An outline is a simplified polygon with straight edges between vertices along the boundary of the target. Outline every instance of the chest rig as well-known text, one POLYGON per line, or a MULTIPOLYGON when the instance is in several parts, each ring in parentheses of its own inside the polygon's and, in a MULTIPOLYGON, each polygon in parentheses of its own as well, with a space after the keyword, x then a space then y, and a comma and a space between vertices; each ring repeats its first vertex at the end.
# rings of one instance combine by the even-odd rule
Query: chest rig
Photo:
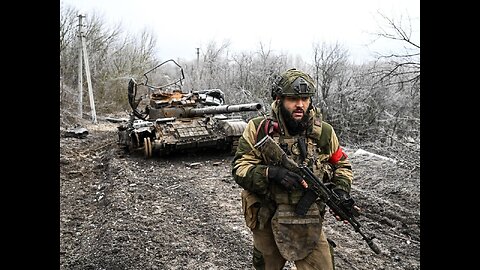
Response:
MULTIPOLYGON (((296 135, 298 136, 289 136, 278 134, 272 135, 272 137, 276 143, 280 146, 287 155, 298 164, 304 164, 313 169, 318 166, 314 166, 314 165, 318 159, 318 155, 315 155, 315 144, 312 139, 307 137, 296 135)), ((277 204, 296 204, 299 200, 303 194, 303 190, 296 190, 289 192, 285 190, 280 186, 276 185, 271 185, 271 193, 274 200, 277 204)))
MULTIPOLYGON (((304 216, 299 216, 295 214, 295 206, 304 194, 304 190, 296 190, 289 192, 282 187, 276 184, 271 184, 270 189, 271 195, 277 206, 271 221, 272 230, 277 247, 282 256, 288 260, 294 261, 303 259, 315 249, 320 238, 323 219, 321 213, 325 209, 318 203, 313 203, 304 216)), ((328 159, 328 153, 321 153, 326 149, 318 145, 319 141, 314 135, 310 136, 304 134, 292 136, 280 132, 269 134, 288 156, 298 164, 308 166, 317 175, 322 179, 325 174, 326 162, 328 159)))
MULTIPOLYGON (((290 135, 280 130, 276 121, 271 119, 267 119, 259 125, 259 130, 263 130, 265 135, 271 136, 275 142, 279 145, 288 156, 298 164, 307 166, 321 179, 328 181, 332 175, 332 169, 327 161, 329 157, 329 148, 321 145, 321 140, 319 140, 321 133, 321 124, 316 123, 314 127, 307 134, 303 133, 298 135, 290 135)), ((277 185, 271 185, 271 189, 270 192, 271 196, 277 204, 296 204, 303 194, 303 190, 296 190, 289 192, 277 185)))

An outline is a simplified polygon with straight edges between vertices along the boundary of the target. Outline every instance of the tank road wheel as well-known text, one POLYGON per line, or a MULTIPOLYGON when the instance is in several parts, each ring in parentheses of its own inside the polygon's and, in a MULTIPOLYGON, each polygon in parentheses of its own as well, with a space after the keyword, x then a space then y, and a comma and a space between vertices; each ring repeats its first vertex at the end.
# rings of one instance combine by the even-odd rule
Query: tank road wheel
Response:
POLYGON ((150 137, 146 137, 145 139, 144 137, 144 150, 145 158, 150 158, 152 155, 152 146, 150 137))

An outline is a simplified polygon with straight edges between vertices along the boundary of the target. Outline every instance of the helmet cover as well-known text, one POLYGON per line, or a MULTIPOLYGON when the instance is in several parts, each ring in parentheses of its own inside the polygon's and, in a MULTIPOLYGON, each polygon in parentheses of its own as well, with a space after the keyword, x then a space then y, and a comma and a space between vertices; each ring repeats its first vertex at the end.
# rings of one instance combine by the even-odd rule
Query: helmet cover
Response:
POLYGON ((276 77, 272 86, 272 98, 274 99, 278 96, 312 97, 316 92, 313 79, 307 74, 299 70, 293 68, 288 70, 281 75, 276 77))

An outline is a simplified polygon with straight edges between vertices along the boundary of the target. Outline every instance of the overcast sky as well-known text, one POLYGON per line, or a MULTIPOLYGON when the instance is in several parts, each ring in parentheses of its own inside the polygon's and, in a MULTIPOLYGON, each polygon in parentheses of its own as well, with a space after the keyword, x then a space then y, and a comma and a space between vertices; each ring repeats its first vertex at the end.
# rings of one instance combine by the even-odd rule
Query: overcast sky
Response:
POLYGON ((157 38, 158 54, 162 60, 180 58, 186 60, 196 59, 196 47, 205 48, 208 43, 214 40, 218 46, 228 39, 230 43, 229 49, 233 52, 249 52, 258 50, 260 42, 275 52, 288 54, 293 56, 300 55, 307 63, 312 61, 312 44, 324 42, 331 43, 339 42, 349 50, 352 60, 358 63, 369 59, 372 52, 390 52, 399 50, 396 44, 385 40, 372 43, 375 38, 374 34, 379 32, 381 27, 386 27, 385 21, 380 17, 380 13, 398 22, 406 30, 412 29, 412 40, 420 46, 420 0, 296 0, 292 1, 278 0, 244 0, 240 1, 222 0, 60 0, 78 9, 87 16, 94 11, 103 17, 108 24, 121 23, 124 30, 133 33, 139 32, 146 28, 151 29, 157 38))

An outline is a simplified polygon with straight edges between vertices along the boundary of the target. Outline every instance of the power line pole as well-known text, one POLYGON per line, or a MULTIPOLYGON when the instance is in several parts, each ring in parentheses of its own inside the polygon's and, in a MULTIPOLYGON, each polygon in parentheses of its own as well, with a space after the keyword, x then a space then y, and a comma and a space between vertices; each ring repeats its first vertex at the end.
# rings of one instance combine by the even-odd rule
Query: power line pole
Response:
POLYGON ((195 82, 196 80, 196 84, 195 86, 196 90, 198 90, 200 82, 198 81, 200 80, 199 75, 199 49, 201 49, 197 47, 196 50, 197 57, 196 62, 196 78, 195 82))
POLYGON ((197 58, 196 65, 197 63, 197 67, 198 69, 199 61, 199 49, 197 46, 196 50, 197 58))
POLYGON ((86 15, 78 15, 79 19, 79 37, 80 41, 79 62, 79 92, 80 96, 79 100, 80 102, 79 106, 80 108, 79 110, 82 115, 82 96, 83 92, 82 85, 83 84, 82 77, 82 54, 85 66, 85 70, 87 81, 92 117, 92 122, 97 125, 97 121, 94 101, 92 85, 91 80, 89 64, 87 51, 86 49, 85 34, 83 30, 82 18, 86 15))
POLYGON ((83 32, 82 27, 82 21, 83 15, 79 14, 78 16, 79 20, 78 28, 79 46, 79 51, 78 72, 78 86, 79 96, 78 100, 79 104, 78 105, 79 113, 79 117, 83 119, 83 112, 82 108, 83 100, 83 91, 82 84, 83 86, 83 81, 82 68, 83 70, 82 63, 82 46, 81 37, 83 32))

